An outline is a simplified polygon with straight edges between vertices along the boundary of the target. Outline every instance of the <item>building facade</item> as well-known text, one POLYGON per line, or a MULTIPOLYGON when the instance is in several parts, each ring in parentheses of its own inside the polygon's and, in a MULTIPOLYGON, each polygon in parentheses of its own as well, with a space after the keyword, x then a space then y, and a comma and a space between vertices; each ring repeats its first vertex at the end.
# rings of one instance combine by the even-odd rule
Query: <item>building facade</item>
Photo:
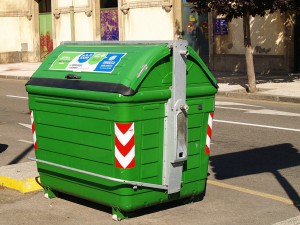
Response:
MULTIPOLYGON (((189 43, 209 66, 211 70, 234 72, 245 72, 245 67, 242 24, 241 20, 235 20, 229 23, 211 13, 200 15, 193 13, 189 4, 184 0, 21 0, 17 1, 9 0, 1 0, 0 5, 0 58, 0 63, 23 62, 34 62, 43 61, 50 52, 63 41, 137 40, 166 40, 187 39, 189 43)), ((255 65, 257 72, 265 74, 276 72, 281 73, 300 72, 300 18, 292 15, 282 15, 278 13, 264 17, 253 18, 251 22, 252 34, 252 41, 255 65)))
MULTIPOLYGON (((299 42, 300 38, 299 33, 299 27, 298 23, 294 23, 300 19, 292 15, 286 14, 282 14, 278 13, 270 14, 263 17, 259 17, 252 18, 250 22, 251 30, 251 38, 253 50, 255 69, 257 73, 264 74, 277 74, 275 73, 284 74, 295 72, 299 72, 299 42)), ((242 72, 246 71, 245 58, 243 57, 244 53, 243 24, 242 19, 236 19, 229 23, 226 23, 226 32, 219 32, 217 28, 222 18, 214 17, 214 32, 212 41, 213 49, 210 63, 210 67, 215 70, 218 70, 234 72, 242 72)))

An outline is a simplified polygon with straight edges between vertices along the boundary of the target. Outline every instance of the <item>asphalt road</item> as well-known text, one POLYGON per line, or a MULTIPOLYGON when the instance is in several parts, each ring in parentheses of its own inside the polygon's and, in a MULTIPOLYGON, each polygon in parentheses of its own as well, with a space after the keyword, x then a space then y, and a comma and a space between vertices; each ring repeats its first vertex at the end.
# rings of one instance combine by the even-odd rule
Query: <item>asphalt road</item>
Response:
MULTIPOLYGON (((158 224, 162 225, 181 224, 218 224, 233 225, 274 224, 278 225, 293 224, 300 224, 300 105, 298 104, 233 99, 227 98, 217 98, 213 129, 213 133, 207 192, 203 201, 190 204, 170 204, 143 210, 139 216, 120 222, 124 224, 151 225, 158 224)), ((19 224, 112 224, 110 208, 66 196, 50 200, 44 199, 42 191, 24 195, 7 189, 0 189, 0 225, 19 224)), ((31 131, 27 127, 19 124, 30 124, 26 98, 17 98, 27 96, 24 87, 25 81, 0 80, 0 98, 1 102, 0 115, 0 166, 28 161, 27 157, 34 154, 33 149, 27 150, 33 145, 24 141, 32 142, 31 131)))
POLYGON ((28 157, 34 155, 33 148, 32 144, 33 140, 31 133, 31 129, 27 127, 31 125, 30 118, 28 107, 27 93, 25 90, 25 85, 26 81, 16 80, 12 80, 0 79, 0 103, 1 101, 0 110, 0 166, 8 165, 28 161, 28 157))

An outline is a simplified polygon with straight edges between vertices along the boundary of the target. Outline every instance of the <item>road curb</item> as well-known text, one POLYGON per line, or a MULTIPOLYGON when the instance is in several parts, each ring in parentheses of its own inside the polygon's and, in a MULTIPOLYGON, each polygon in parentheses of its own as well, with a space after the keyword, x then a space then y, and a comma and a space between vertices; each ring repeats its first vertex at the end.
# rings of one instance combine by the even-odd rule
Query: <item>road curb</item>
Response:
POLYGON ((22 193, 34 192, 35 191, 40 190, 43 188, 37 183, 36 178, 28 178, 24 180, 17 180, 9 177, 1 176, 0 177, 0 184, 3 188, 4 187, 16 190, 22 193))
POLYGON ((253 94, 240 92, 230 91, 219 91, 217 94, 217 96, 229 97, 234 98, 239 98, 248 99, 261 100, 270 101, 281 102, 300 103, 300 98, 294 97, 285 96, 273 95, 264 94, 256 93, 251 93, 253 94))
POLYGON ((31 78, 27 76, 23 76, 9 75, 4 75, 0 74, 0 78, 3 79, 7 79, 22 80, 28 80, 31 78))
POLYGON ((42 188, 38 182, 39 182, 38 173, 36 169, 36 163, 34 162, 29 162, 25 163, 22 163, 5 166, 0 167, 0 186, 16 190, 22 193, 26 193, 41 190, 42 188))
MULTIPOLYGON (((246 93, 245 91, 241 90, 237 91, 219 91, 217 94, 217 96, 229 97, 234 98, 241 98, 246 99, 263 100, 268 101, 283 102, 296 103, 300 103, 300 98, 296 97, 283 96, 275 95, 262 94, 260 93, 259 92, 250 94, 251 93, 246 93)), ((6 75, 0 74, 0 78, 5 79, 25 80, 29 80, 30 78, 30 76, 22 76, 10 75, 6 75)))

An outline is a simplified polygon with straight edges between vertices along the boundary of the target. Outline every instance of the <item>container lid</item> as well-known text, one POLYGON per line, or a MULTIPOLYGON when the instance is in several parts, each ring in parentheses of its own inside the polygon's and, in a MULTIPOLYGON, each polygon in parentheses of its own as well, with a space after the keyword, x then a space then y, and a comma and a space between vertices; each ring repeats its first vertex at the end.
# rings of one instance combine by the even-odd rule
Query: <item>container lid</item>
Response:
POLYGON ((134 95, 137 91, 138 87, 152 67, 160 60, 170 54, 170 49, 167 43, 133 43, 111 42, 107 43, 103 42, 65 42, 60 45, 50 54, 33 75, 26 85, 60 88, 82 90, 104 92, 118 93, 124 95, 134 95))

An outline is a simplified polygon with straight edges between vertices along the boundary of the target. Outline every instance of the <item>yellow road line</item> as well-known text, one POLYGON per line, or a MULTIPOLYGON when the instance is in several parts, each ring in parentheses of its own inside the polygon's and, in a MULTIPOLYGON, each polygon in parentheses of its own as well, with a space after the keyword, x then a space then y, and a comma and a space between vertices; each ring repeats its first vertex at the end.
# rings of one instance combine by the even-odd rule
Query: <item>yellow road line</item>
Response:
POLYGON ((293 205, 294 203, 294 202, 287 198, 285 198, 278 196, 262 192, 260 192, 249 189, 236 186, 212 180, 207 180, 207 183, 215 186, 222 187, 228 189, 234 190, 245 193, 261 197, 274 200, 277 201, 282 202, 289 205, 293 205))

